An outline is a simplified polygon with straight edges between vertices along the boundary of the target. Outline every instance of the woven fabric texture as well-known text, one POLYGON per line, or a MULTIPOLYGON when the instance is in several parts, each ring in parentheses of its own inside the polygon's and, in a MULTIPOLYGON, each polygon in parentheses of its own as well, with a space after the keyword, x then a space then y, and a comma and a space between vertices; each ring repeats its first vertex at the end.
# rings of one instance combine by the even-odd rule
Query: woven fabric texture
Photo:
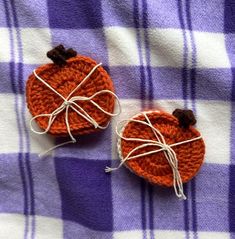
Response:
MULTIPOLYGON (((179 239, 235 239, 235 11, 234 0, 85 0, 0 0, 0 7, 0 238, 7 239, 179 239), (39 158, 38 154, 67 140, 50 134, 38 135, 31 132, 29 122, 32 116, 27 107, 26 90, 27 81, 33 70, 51 62, 45 54, 59 44, 63 44, 66 49, 73 48, 79 55, 86 56, 98 63, 102 62, 102 66, 112 79, 115 92, 119 97, 123 113, 111 119, 109 127, 91 134, 76 135, 77 143, 63 146, 56 149, 44 159, 39 158), (117 167, 120 162, 117 150, 117 137, 115 129, 117 123, 144 111, 155 110, 170 113, 177 109, 192 109, 197 120, 196 128, 201 134, 205 143, 206 149, 203 165, 195 177, 183 186, 187 200, 178 200, 172 187, 154 186, 124 167, 110 174, 103 172, 106 167, 117 167)), ((60 103, 44 86, 34 83, 50 94, 50 99, 38 92, 43 108, 55 107, 60 103), (54 104, 45 104, 44 99, 52 100, 54 104)), ((107 119, 104 115, 94 109, 97 118, 107 119)), ((70 89, 70 84, 65 84, 66 90, 59 89, 66 94, 70 89)), ((85 94, 91 81, 80 90, 85 94)), ((76 80, 80 80, 80 75, 76 72, 76 80)), ((70 122, 80 119, 76 115, 70 122)), ((90 89, 95 90, 98 85, 93 85, 90 89)), ((111 111, 111 105, 104 103, 111 111)), ((61 134, 67 132, 63 127, 61 134)))

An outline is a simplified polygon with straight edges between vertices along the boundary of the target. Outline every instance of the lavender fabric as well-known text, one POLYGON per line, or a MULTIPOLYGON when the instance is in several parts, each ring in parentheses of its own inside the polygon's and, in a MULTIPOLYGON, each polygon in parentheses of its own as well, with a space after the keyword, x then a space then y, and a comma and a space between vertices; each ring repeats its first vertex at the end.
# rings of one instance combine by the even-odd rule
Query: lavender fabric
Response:
POLYGON ((235 238, 235 4, 233 0, 127 0, 123 1, 109 0, 40 0, 1 0, 0 5, 0 204, 0 238, 19 239, 43 238, 90 239, 159 239, 222 239, 235 238), (25 85, 28 75, 39 65, 50 62, 46 57, 46 52, 61 43, 77 50, 79 54, 88 56, 102 63, 111 76, 122 105, 122 114, 114 119, 108 129, 99 133, 78 138, 78 143, 56 149, 53 154, 43 159, 38 157, 39 153, 61 141, 48 135, 40 136, 32 134, 29 129, 30 116, 25 101, 25 85), (206 155, 204 164, 198 175, 190 182, 183 186, 188 199, 182 202, 176 198, 172 189, 150 185, 130 172, 124 167, 111 174, 104 174, 104 167, 117 165, 119 161, 116 148, 115 124, 120 120, 129 118, 144 109, 158 109, 171 112, 176 108, 188 108, 193 109, 198 120, 197 127, 202 134, 206 144, 206 155))

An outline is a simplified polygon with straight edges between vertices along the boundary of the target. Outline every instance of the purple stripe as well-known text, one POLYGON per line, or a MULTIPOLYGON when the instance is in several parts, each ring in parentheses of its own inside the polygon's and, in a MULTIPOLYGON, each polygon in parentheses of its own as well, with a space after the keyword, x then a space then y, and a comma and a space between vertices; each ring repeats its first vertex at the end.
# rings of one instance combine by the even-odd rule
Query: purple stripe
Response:
MULTIPOLYGON (((193 178, 191 181, 191 195, 192 201, 191 199, 192 215, 192 229, 194 233, 194 235, 193 233, 195 239, 199 238, 198 237, 197 229, 198 227, 197 213, 196 196, 196 178, 193 178)), ((194 105, 192 105, 195 116, 196 114, 196 109, 195 102, 192 98, 192 104, 194 105)))
POLYGON ((190 39, 192 47, 192 68, 190 74, 191 72, 191 96, 193 101, 195 100, 196 96, 196 64, 197 66, 196 57, 196 53, 197 55, 195 41, 193 31, 192 33, 193 28, 192 30, 191 14, 190 5, 190 0, 187 0, 186 3, 186 13, 188 24, 188 25, 190 32, 190 39))
MULTIPOLYGON (((35 230, 35 209, 34 192, 34 188, 32 172, 30 160, 30 145, 29 134, 27 128, 25 115, 26 113, 26 109, 25 104, 23 99, 22 102, 22 107, 21 105, 22 113, 22 119, 23 127, 25 135, 26 141, 26 152, 24 156, 25 160, 26 167, 28 175, 29 188, 30 200, 30 215, 32 215, 32 222, 31 229, 32 227, 31 234, 31 238, 34 238, 35 230)), ((23 73, 22 64, 20 64, 19 71, 20 72, 21 72, 20 76, 23 83, 23 73)))
MULTIPOLYGON (((148 99, 150 104, 148 105, 151 109, 152 107, 152 100, 154 99, 153 86, 152 76, 151 65, 150 55, 149 38, 147 28, 148 30, 148 7, 147 2, 146 0, 142 0, 143 11, 142 13, 143 19, 144 39, 145 48, 146 56, 146 65, 148 77, 149 86, 148 91, 148 99)), ((153 232, 154 226, 154 219, 153 221, 154 215, 153 196, 153 185, 149 184, 148 185, 149 207, 149 220, 150 238, 153 239, 154 239, 154 230, 153 232)))
POLYGON ((30 154, 28 150, 27 153, 25 155, 26 166, 28 173, 29 180, 30 198, 30 207, 31 205, 30 215, 32 215, 31 234, 31 238, 35 238, 35 211, 34 194, 33 181, 31 165, 29 162, 30 162, 30 154))
MULTIPOLYGON (((187 89, 188 81, 187 83, 188 73, 187 65, 188 53, 188 48, 186 34, 184 21, 183 16, 182 4, 182 0, 178 0, 178 13, 180 25, 183 32, 183 39, 184 43, 183 52, 183 59, 182 78, 182 87, 184 103, 184 107, 187 108, 187 97, 188 99, 187 93, 187 89)), ((184 229, 186 233, 186 239, 189 239, 189 209, 188 200, 186 200, 183 202, 184 208, 184 229)), ((187 183, 184 187, 185 193, 187 196, 188 192, 188 187, 187 183)))
MULTIPOLYGON (((138 0, 133 0, 134 24, 136 29, 137 39, 138 52, 140 63, 140 69, 141 83, 140 87, 141 87, 140 91, 141 93, 140 97, 141 97, 142 108, 146 107, 145 106, 145 97, 146 97, 145 93, 146 83, 145 84, 146 79, 144 69, 142 55, 141 43, 140 32, 140 27, 139 16, 140 18, 139 9, 139 4, 138 0)), ((141 186, 140 184, 141 190, 141 212, 142 222, 143 238, 145 239, 147 238, 146 231, 146 211, 145 204, 146 198, 145 194, 146 188, 146 184, 144 180, 142 178, 141 180, 141 186)))
MULTIPOLYGON (((227 52, 229 56, 232 68, 231 67, 232 80, 231 93, 230 97, 231 107, 231 119, 232 125, 231 123, 230 138, 230 151, 231 151, 229 171, 229 192, 228 197, 229 203, 228 207, 229 215, 229 231, 231 232, 230 237, 231 239, 235 239, 235 183, 235 123, 234 125, 235 119, 235 61, 234 54, 235 46, 234 42, 235 36, 234 34, 228 34, 226 35, 227 47, 227 52)), ((233 7, 232 8, 233 0, 225 0, 224 5, 224 32, 229 33, 234 33, 235 31, 235 11, 233 7)))
POLYGON ((152 239, 154 239, 154 213, 153 198, 153 185, 149 184, 148 185, 149 202, 149 221, 150 237, 152 239))
MULTIPOLYGON (((189 206, 187 200, 185 200, 184 203, 184 229, 186 232, 186 238, 188 239, 189 237, 189 206)), ((184 186, 184 191, 185 195, 188 195, 188 187, 186 183, 184 186)))
POLYGON ((9 13, 9 9, 6 1, 4 0, 3 2, 4 4, 7 26, 9 30, 10 46, 11 51, 10 52, 11 55, 10 60, 10 72, 11 86, 13 93, 17 94, 17 88, 14 76, 15 74, 15 69, 14 56, 15 58, 14 51, 13 33, 11 26, 11 22, 9 13))
MULTIPOLYGON (((189 239, 190 238, 189 231, 190 230, 189 225, 189 205, 188 198, 186 201, 185 199, 183 203, 184 207, 184 229, 186 233, 186 239, 189 239)), ((184 191, 186 196, 188 195, 188 185, 187 183, 184 187, 184 191)))
MULTIPOLYGON (((235 222, 235 167, 234 163, 235 157, 235 132, 235 124, 232 124, 231 131, 231 163, 229 173, 229 229, 234 235, 232 238, 235 238, 235 225, 234 220, 235 222)), ((231 121, 234 122, 235 120, 235 67, 234 67, 230 70, 232 70, 232 90, 231 94, 232 110, 232 114, 231 121)), ((234 63, 235 62, 231 62, 233 66, 234 63)))
POLYGON ((187 66, 188 52, 188 48, 186 35, 185 26, 183 18, 182 1, 183 0, 178 0, 177 4, 178 8, 178 12, 180 25, 183 32, 183 43, 184 41, 183 50, 183 60, 182 77, 182 88, 183 98, 185 102, 185 108, 187 108, 187 89, 188 81, 187 83, 188 71, 187 66))
MULTIPOLYGON (((30 201, 30 215, 33 215, 32 220, 32 226, 31 224, 32 229, 31 234, 31 238, 34 238, 35 230, 34 203, 34 194, 33 185, 32 172, 30 163, 30 159, 29 155, 30 147, 29 137, 26 124, 25 113, 25 107, 24 100, 22 100, 21 103, 21 109, 22 109, 21 113, 23 129, 25 134, 26 144, 26 154, 24 154, 24 156, 26 167, 26 175, 28 178, 29 187, 30 201)), ((12 10, 14 22, 14 24, 16 28, 16 32, 18 47, 19 57, 18 72, 19 92, 19 93, 23 93, 24 92, 23 73, 23 67, 22 63, 23 61, 22 44, 20 35, 19 24, 15 7, 15 3, 14 0, 11 0, 12 10)))
POLYGON ((230 174, 229 181, 229 231, 235 234, 235 225, 234 220, 235 222, 235 165, 230 165, 229 176, 230 174))
POLYGON ((234 107, 235 97, 235 67, 232 67, 231 72, 232 70, 232 87, 231 100, 234 107))
POLYGON ((191 203, 192 207, 192 229, 194 233, 194 238, 198 238, 197 227, 197 215, 196 198, 196 178, 193 178, 191 181, 191 195, 192 199, 191 203))
MULTIPOLYGON (((231 99, 233 108, 234 111, 235 102, 235 64, 233 68, 232 66, 231 72, 232 70, 232 86, 231 99)), ((232 112, 234 112, 235 114, 235 111, 232 112)), ((232 122, 234 122, 233 120, 232 122)), ((235 118, 234 119, 235 121, 235 118)))
POLYGON ((148 9, 147 2, 146 0, 142 0, 143 10, 143 22, 144 34, 144 38, 146 53, 146 58, 147 68, 148 78, 149 86, 148 93, 149 93, 148 98, 151 102, 152 101, 154 97, 153 87, 152 74, 151 67, 150 52, 149 41, 148 30, 147 32, 148 26, 148 9))
MULTIPOLYGON (((190 76, 191 84, 191 94, 192 104, 193 110, 196 116, 196 104, 195 100, 196 86, 196 47, 194 37, 192 30, 191 13, 190 4, 190 0, 187 0, 186 3, 186 13, 188 25, 190 32, 190 39, 192 47, 192 68, 190 72, 191 78, 190 76)), ((194 178, 191 182, 191 190, 192 202, 191 200, 192 206, 192 229, 194 233, 194 238, 196 239, 198 238, 197 227, 197 216, 196 197, 196 179, 194 178)))
POLYGON ((146 80, 143 63, 142 54, 141 44, 140 33, 139 13, 139 5, 138 0, 133 0, 133 4, 134 8, 133 10, 134 14, 134 24, 136 29, 137 39, 138 52, 140 63, 140 68, 141 86, 140 84, 141 92, 141 97, 140 95, 142 102, 142 107, 144 107, 144 100, 146 97, 145 91, 146 85, 145 80, 146 82, 146 80))
MULTIPOLYGON (((235 139, 235 125, 233 124, 232 123, 231 132, 231 164, 229 168, 229 231, 233 233, 234 235, 232 238, 235 238, 235 225, 234 220, 235 222, 235 167, 234 163, 235 157, 235 139)), ((231 94, 232 110, 232 114, 231 121, 234 122, 235 120, 235 69, 234 67, 230 70, 232 70, 232 90, 231 94)), ((232 64, 233 66, 233 62, 231 62, 232 64)))
POLYGON ((145 206, 146 196, 146 183, 144 179, 142 178, 140 179, 141 181, 141 208, 142 223, 143 237, 145 239, 147 238, 146 229, 146 210, 145 206))
POLYGON ((24 211, 25 219, 24 238, 28 237, 27 236, 27 232, 29 224, 28 211, 28 202, 27 183, 25 174, 25 170, 23 162, 23 156, 21 152, 23 151, 23 145, 22 132, 20 122, 20 116, 18 108, 18 89, 15 82, 15 68, 14 57, 15 59, 14 51, 15 51, 14 47, 13 32, 11 26, 10 11, 6 1, 4 1, 4 6, 6 14, 6 18, 7 26, 9 30, 10 44, 11 50, 10 71, 10 76, 12 88, 13 93, 15 93, 15 108, 17 125, 19 136, 19 147, 20 153, 18 153, 18 162, 20 174, 21 179, 23 188, 24 204, 24 211))
POLYGON ((232 70, 232 78, 233 76, 232 83, 232 89, 231 100, 234 107, 235 97, 235 67, 234 67, 230 70, 232 70))

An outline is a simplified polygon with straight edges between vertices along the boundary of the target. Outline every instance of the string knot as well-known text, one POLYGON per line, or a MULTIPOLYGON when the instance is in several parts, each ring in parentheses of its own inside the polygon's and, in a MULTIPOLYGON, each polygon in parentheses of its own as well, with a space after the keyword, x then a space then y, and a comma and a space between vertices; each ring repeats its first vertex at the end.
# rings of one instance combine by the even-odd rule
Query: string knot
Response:
POLYGON ((71 105, 71 102, 67 100, 66 99, 63 103, 64 106, 66 107, 71 105))

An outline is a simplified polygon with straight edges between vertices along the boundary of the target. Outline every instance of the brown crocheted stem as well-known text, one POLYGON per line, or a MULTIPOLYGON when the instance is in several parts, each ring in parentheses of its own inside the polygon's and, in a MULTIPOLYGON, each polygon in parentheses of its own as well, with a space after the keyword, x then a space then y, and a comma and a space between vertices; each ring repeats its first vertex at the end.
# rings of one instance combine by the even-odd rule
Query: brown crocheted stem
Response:
POLYGON ((180 127, 187 129, 188 129, 190 125, 194 125, 196 124, 196 120, 192 110, 188 110, 176 109, 172 114, 178 119, 180 127))
POLYGON ((51 50, 47 52, 47 57, 53 61, 55 65, 62 66, 66 64, 66 60, 67 60, 71 58, 76 56, 77 54, 77 52, 71 48, 70 48, 66 50, 64 46, 62 44, 57 46, 51 50))

